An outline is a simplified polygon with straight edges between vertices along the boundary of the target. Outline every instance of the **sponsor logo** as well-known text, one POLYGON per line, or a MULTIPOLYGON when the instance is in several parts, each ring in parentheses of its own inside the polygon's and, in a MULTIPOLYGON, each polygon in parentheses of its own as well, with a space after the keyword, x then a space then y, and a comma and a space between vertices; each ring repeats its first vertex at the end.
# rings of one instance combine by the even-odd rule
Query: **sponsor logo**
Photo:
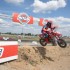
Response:
POLYGON ((25 13, 21 13, 17 16, 19 17, 17 18, 22 25, 23 22, 28 23, 30 21, 30 17, 25 13))
POLYGON ((0 57, 2 57, 4 50, 4 48, 0 47, 0 57))

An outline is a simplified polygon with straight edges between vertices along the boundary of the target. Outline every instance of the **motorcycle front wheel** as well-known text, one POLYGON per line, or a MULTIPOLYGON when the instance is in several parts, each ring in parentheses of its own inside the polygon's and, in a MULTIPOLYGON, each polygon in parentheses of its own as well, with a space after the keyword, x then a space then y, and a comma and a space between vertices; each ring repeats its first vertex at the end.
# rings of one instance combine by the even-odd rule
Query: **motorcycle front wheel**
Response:
POLYGON ((65 40, 61 39, 60 38, 57 42, 60 47, 62 48, 66 48, 67 46, 67 42, 66 44, 65 40))
POLYGON ((39 41, 42 46, 46 46, 47 44, 48 43, 44 40, 46 39, 41 38, 39 41))

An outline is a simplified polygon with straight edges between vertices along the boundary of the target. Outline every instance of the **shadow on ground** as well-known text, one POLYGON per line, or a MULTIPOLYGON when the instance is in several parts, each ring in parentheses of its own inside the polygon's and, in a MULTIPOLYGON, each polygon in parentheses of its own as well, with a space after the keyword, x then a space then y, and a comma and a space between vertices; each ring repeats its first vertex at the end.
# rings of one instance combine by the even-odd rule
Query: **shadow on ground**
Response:
POLYGON ((48 59, 50 61, 55 61, 50 57, 46 56, 47 52, 46 48, 44 47, 38 47, 34 48, 34 47, 32 48, 36 51, 34 52, 38 52, 42 57, 42 59, 48 59))

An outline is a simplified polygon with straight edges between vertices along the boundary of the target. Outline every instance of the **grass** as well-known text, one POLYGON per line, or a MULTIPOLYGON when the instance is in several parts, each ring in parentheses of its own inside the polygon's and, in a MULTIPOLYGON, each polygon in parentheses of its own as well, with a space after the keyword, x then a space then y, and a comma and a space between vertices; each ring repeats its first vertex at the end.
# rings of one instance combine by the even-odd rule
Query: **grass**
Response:
MULTIPOLYGON (((21 35, 21 40, 28 41, 38 41, 39 39, 39 37, 37 36, 25 36, 21 35)), ((18 35, 11 35, 7 34, 4 34, 0 35, 0 37, 7 37, 11 38, 15 40, 18 40, 18 35)))

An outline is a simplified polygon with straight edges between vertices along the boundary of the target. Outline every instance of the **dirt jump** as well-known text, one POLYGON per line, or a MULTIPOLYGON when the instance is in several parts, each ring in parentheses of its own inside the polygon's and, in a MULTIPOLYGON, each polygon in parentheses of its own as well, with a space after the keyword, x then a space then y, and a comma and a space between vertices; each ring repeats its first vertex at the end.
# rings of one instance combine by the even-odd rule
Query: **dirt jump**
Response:
POLYGON ((34 46, 33 45, 31 46, 32 45, 28 46, 26 43, 25 47, 21 46, 19 46, 18 52, 18 56, 19 56, 18 60, 16 60, 8 62, 1 64, 0 65, 0 70, 70 70, 70 46, 69 46, 65 48, 61 48, 58 46, 50 46, 52 45, 43 47, 39 46, 41 45, 36 46, 38 45, 34 46))

